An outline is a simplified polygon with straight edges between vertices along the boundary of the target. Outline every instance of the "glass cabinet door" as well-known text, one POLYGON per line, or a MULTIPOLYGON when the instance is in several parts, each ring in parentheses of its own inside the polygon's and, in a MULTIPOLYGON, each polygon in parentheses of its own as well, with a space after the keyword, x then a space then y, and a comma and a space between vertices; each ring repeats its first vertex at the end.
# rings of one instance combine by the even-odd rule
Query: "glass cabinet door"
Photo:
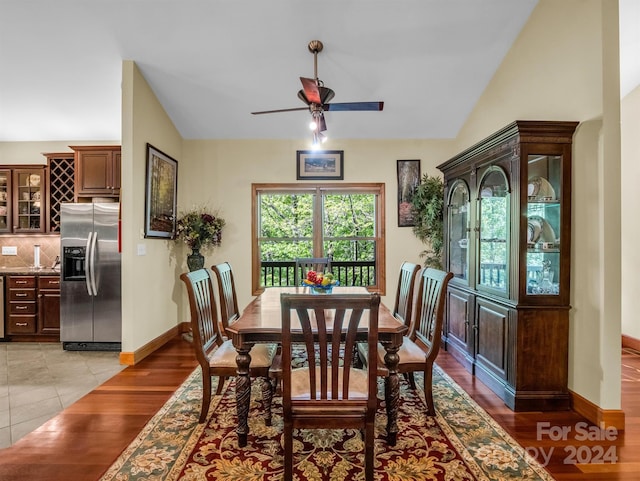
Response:
POLYGON ((461 180, 457 180, 453 185, 450 192, 447 211, 448 213, 448 235, 449 243, 448 247, 449 259, 449 263, 448 270, 454 274, 454 277, 464 281, 468 285, 469 273, 469 249, 471 249, 469 236, 470 228, 470 197, 469 188, 465 182, 461 180))
POLYGON ((0 232, 10 232, 11 228, 11 179, 9 170, 0 170, 0 232))
POLYGON ((507 178, 503 170, 495 166, 489 168, 482 177, 478 191, 478 235, 479 239, 478 250, 479 265, 476 276, 478 286, 507 293, 508 289, 509 254, 508 250, 509 216, 509 192, 507 178))
POLYGON ((528 155, 527 214, 527 230, 526 234, 527 250, 526 258, 527 290, 527 295, 559 295, 560 263, 560 252, 561 202, 562 196, 561 187, 562 156, 534 155, 528 155))
POLYGON ((44 197, 43 193, 44 179, 44 170, 14 170, 14 187, 16 203, 14 207, 15 225, 14 232, 41 232, 44 230, 43 213, 43 207, 44 197))

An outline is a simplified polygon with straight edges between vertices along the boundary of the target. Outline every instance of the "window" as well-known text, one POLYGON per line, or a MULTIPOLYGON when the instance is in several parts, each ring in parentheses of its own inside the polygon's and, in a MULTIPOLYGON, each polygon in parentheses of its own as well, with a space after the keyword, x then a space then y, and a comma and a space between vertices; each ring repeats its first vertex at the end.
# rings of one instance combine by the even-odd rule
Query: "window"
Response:
POLYGON ((342 285, 365 285, 370 291, 384 294, 385 278, 384 256, 385 252, 384 233, 384 184, 252 184, 252 270, 252 284, 254 295, 260 292, 267 286, 294 286, 294 267, 296 257, 332 257, 332 271, 342 285))

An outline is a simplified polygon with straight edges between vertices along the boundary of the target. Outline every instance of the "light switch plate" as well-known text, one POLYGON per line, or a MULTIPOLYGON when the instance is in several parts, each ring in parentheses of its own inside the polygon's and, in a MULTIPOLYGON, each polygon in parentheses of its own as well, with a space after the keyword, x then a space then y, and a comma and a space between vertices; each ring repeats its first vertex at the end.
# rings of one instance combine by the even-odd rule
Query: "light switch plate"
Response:
POLYGON ((137 254, 138 256, 142 256, 146 255, 146 244, 144 244, 140 243, 142 244, 137 244, 137 254))
POLYGON ((16 256, 17 254, 17 246, 2 246, 2 255, 9 255, 16 256))

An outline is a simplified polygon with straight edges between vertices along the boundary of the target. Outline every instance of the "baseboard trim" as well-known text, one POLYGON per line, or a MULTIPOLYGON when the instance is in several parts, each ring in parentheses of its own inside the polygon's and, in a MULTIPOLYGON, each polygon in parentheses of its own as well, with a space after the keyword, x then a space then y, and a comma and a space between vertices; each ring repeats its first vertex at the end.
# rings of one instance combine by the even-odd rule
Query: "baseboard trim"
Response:
POLYGON ((149 342, 134 352, 121 352, 119 356, 119 362, 123 365, 135 365, 161 347, 176 336, 190 330, 190 323, 186 322, 182 322, 149 342))
POLYGON ((570 391, 572 409, 583 416, 594 425, 606 427, 604 428, 614 427, 619 431, 624 431, 625 427, 625 413, 621 410, 606 410, 601 408, 575 392, 570 391))
POLYGON ((633 349, 637 351, 640 351, 640 339, 637 339, 626 335, 622 335, 622 347, 625 348, 629 348, 633 349))

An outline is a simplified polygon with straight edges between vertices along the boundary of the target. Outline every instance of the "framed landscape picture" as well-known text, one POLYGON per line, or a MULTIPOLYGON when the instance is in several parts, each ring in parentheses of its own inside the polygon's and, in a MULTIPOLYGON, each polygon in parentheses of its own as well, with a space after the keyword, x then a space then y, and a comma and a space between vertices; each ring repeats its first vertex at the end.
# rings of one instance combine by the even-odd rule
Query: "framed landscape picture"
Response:
POLYGON ((297 151, 297 180, 343 180, 344 176, 344 152, 340 150, 334 150, 314 151, 305 150, 303 151, 297 151))
POLYGON ((421 177, 420 160, 397 160, 397 167, 398 189, 398 227, 410 227, 415 225, 411 210, 411 202, 416 189, 420 182, 421 177))
POLYGON ((145 238, 174 238, 176 233, 177 213, 177 161, 149 144, 147 144, 146 183, 145 212, 145 238))

